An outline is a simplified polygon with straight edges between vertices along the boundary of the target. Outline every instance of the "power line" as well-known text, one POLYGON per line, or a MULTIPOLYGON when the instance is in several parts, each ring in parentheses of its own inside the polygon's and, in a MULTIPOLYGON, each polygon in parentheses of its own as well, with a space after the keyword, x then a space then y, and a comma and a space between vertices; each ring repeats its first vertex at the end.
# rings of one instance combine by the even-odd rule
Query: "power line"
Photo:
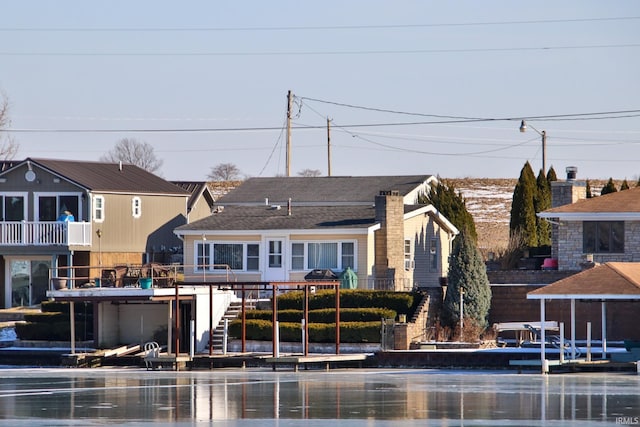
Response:
POLYGON ((239 57, 256 56, 260 57, 277 56, 329 56, 360 55, 391 55, 424 54, 461 53, 521 52, 563 50, 576 50, 622 48, 640 48, 640 43, 625 44, 581 45, 522 47, 488 48, 430 49, 395 50, 361 50, 339 51, 265 51, 243 52, 16 52, 4 51, 0 52, 0 56, 21 57, 115 57, 239 57))
POLYGON ((623 21, 638 20, 640 16, 630 17, 607 17, 564 19, 530 20, 502 21, 489 21, 454 23, 395 24, 383 25, 301 26, 246 27, 202 27, 198 28, 178 27, 151 27, 147 28, 127 27, 118 28, 106 27, 99 27, 95 28, 83 27, 74 28, 68 27, 14 27, 0 28, 0 32, 129 32, 232 32, 255 31, 259 32, 270 31, 312 31, 327 30, 331 31, 340 30, 387 29, 405 29, 474 26, 519 25, 569 23, 623 21))
MULTIPOLYGON (((505 121, 536 120, 575 120, 579 118, 586 120, 595 120, 627 118, 640 116, 640 109, 616 111, 549 115, 523 116, 494 118, 477 118, 408 122, 362 123, 340 125, 344 128, 359 128, 428 125, 460 123, 494 122, 505 121)), ((137 129, 133 128, 127 129, 15 129, 9 128, 2 131, 10 133, 203 133, 226 132, 247 132, 280 131, 282 127, 231 127, 227 128, 181 128, 161 129, 155 128, 137 129)), ((325 129, 327 125, 310 125, 302 126, 292 126, 292 129, 304 130, 317 129, 325 129)))

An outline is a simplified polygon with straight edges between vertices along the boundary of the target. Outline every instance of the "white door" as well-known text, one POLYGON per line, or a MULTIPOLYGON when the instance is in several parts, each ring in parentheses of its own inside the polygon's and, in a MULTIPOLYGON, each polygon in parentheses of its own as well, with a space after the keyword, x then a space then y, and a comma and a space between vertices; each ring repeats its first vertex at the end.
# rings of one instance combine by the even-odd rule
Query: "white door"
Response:
POLYGON ((286 280, 286 271, 285 266, 286 262, 285 245, 285 238, 271 238, 266 240, 266 258, 265 262, 266 266, 264 279, 267 281, 282 281, 286 280))

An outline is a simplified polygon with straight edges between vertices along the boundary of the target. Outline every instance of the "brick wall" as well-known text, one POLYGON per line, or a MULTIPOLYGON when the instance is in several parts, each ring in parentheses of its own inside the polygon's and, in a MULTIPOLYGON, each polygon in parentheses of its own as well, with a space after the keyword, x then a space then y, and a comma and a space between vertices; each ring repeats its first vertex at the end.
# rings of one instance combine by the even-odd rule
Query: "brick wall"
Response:
POLYGON ((376 196, 375 202, 376 216, 376 220, 381 222, 381 228, 375 234, 375 262, 374 271, 377 279, 393 279, 397 286, 402 286, 405 272, 404 265, 404 201, 397 191, 393 191, 376 196))
MULTIPOLYGON (((491 324, 502 322, 533 321, 540 321, 540 300, 527 300, 526 294, 542 286, 543 285, 505 285, 491 283, 492 299, 489 322, 491 324)), ((607 321, 607 339, 617 341, 625 339, 640 339, 640 330, 637 326, 637 317, 640 310, 640 302, 616 302, 610 301, 606 303, 607 321)), ((601 302, 576 301, 576 333, 577 339, 586 339, 586 322, 590 321, 592 325, 592 339, 601 339, 601 302)), ((565 337, 570 338, 571 312, 569 300, 547 301, 545 306, 546 320, 565 322, 565 337)))

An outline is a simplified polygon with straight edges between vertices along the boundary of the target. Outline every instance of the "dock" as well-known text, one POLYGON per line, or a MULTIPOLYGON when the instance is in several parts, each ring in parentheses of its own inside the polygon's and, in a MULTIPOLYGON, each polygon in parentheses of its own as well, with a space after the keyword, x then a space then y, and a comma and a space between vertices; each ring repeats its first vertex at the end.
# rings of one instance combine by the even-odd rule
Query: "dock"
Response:
POLYGON ((300 364, 306 369, 311 365, 323 365, 328 372, 332 366, 342 366, 355 363, 360 367, 362 367, 362 363, 372 355, 366 354, 318 354, 316 355, 288 355, 276 357, 266 357, 263 359, 266 364, 270 364, 275 372, 277 366, 292 365, 294 372, 298 372, 300 364))

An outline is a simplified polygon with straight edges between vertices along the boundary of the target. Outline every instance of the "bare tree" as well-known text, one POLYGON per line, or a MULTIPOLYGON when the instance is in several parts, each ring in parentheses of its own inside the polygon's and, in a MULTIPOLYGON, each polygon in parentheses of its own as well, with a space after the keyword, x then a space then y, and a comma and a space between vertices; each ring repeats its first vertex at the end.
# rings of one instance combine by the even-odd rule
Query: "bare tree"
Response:
POLYGON ((2 131, 11 123, 8 115, 9 109, 9 103, 6 95, 0 92, 0 160, 4 161, 13 159, 18 152, 19 146, 9 135, 2 133, 2 131))
POLYGON ((299 172, 298 171, 298 176, 305 177, 318 177, 322 176, 322 172, 320 170, 316 169, 304 169, 299 172))
POLYGON ((206 176, 213 181, 235 181, 241 179, 242 174, 238 167, 234 164, 230 163, 221 163, 212 168, 210 173, 206 176))
POLYGON ((157 171, 162 166, 163 161, 156 156, 153 148, 150 144, 130 138, 124 138, 115 144, 114 148, 100 157, 100 161, 107 162, 120 162, 132 164, 153 173, 157 171))

